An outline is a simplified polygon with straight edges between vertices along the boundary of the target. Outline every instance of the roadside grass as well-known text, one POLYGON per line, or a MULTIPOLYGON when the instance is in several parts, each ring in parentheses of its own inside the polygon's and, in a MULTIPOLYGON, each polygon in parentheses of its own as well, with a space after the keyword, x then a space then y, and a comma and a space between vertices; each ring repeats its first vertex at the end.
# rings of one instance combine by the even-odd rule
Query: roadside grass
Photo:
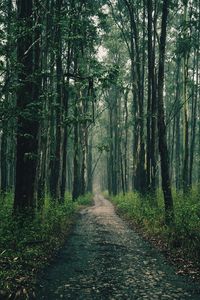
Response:
POLYGON ((181 193, 173 192, 174 199, 175 221, 175 225, 169 228, 165 225, 164 218, 164 204, 162 192, 158 190, 157 197, 157 206, 150 195, 143 197, 136 193, 128 193, 125 195, 121 194, 115 197, 111 197, 111 199, 115 205, 118 213, 141 230, 147 236, 161 242, 164 247, 172 252, 178 253, 189 259, 192 259, 196 264, 200 262, 200 195, 198 189, 193 189, 186 197, 181 193))
POLYGON ((76 213, 85 206, 92 204, 92 195, 88 194, 80 198, 75 202, 73 202, 70 194, 66 194, 65 202, 59 205, 51 202, 49 198, 45 198, 45 205, 43 209, 36 213, 34 217, 26 215, 15 217, 12 214, 13 199, 12 194, 8 194, 6 198, 0 200, 0 299, 28 299, 34 297, 34 286, 36 282, 37 273, 44 269, 54 257, 57 252, 64 244, 72 226, 75 220, 76 213))

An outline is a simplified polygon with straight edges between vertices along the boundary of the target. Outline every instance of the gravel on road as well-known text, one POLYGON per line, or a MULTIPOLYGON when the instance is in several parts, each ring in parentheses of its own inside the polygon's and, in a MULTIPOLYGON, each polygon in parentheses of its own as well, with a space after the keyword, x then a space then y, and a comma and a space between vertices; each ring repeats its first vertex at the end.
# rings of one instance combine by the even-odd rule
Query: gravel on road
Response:
POLYGON ((53 300, 59 299, 96 300, 134 299, 155 300, 159 299, 184 300, 190 299, 195 300, 200 300, 200 293, 198 285, 193 282, 188 278, 175 274, 175 270, 170 266, 161 254, 146 241, 131 229, 128 226, 120 217, 116 215, 113 205, 102 196, 98 194, 94 199, 95 203, 93 207, 87 208, 82 211, 71 235, 55 261, 46 271, 43 277, 39 282, 36 297, 38 300, 42 299, 53 300))

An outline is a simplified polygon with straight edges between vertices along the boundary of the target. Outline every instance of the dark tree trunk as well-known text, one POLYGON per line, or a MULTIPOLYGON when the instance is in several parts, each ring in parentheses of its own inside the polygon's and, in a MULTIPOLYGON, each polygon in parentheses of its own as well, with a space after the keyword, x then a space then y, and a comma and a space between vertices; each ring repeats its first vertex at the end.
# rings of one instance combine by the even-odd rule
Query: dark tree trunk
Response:
POLYGON ((189 118, 188 105, 188 101, 187 96, 188 98, 187 88, 188 68, 188 63, 187 65, 188 58, 185 58, 184 61, 183 71, 184 73, 183 96, 184 98, 184 127, 183 125, 184 131, 184 135, 183 133, 184 139, 184 151, 183 170, 183 189, 184 193, 187 193, 188 192, 189 184, 189 179, 188 175, 189 167, 189 118))
POLYGON ((128 192, 129 188, 129 177, 128 160, 128 128, 129 130, 128 125, 128 94, 129 92, 127 88, 127 91, 125 93, 125 136, 124 153, 124 169, 125 187, 125 192, 128 192))
POLYGON ((152 15, 153 9, 152 4, 152 0, 148 0, 150 1, 147 1, 148 21, 148 92, 147 111, 147 186, 148 190, 150 189, 151 185, 151 111, 152 93, 152 83, 153 69, 152 56, 153 58, 152 51, 152 15))
POLYGON ((80 195, 80 174, 79 155, 79 129, 78 116, 78 112, 77 103, 75 103, 75 112, 74 117, 76 121, 75 120, 74 129, 74 151, 73 170, 73 187, 72 196, 74 202, 80 195))
POLYGON ((181 153, 181 149, 180 124, 180 82, 179 78, 180 74, 180 60, 178 57, 176 65, 177 66, 176 79, 176 117, 175 115, 176 123, 176 145, 175 156, 176 160, 175 165, 176 183, 176 189, 179 190, 180 190, 181 186, 181 157, 180 159, 181 153))
POLYGON ((35 206, 34 196, 35 192, 35 185, 37 161, 38 147, 38 107, 37 109, 38 93, 39 87, 38 87, 36 78, 32 79, 37 73, 39 54, 39 41, 34 41, 33 38, 32 28, 33 24, 33 1, 19 0, 17 3, 17 11, 19 28, 19 35, 17 43, 17 60, 20 67, 18 74, 19 87, 17 93, 17 107, 19 114, 17 122, 17 146, 16 177, 14 207, 15 211, 27 208, 34 208, 35 206), (24 35, 24 29, 26 33, 24 35), (33 42, 35 43, 33 48, 33 42))
MULTIPOLYGON (((67 176, 67 153, 68 135, 68 128, 66 124, 64 124, 64 131, 63 150, 63 155, 62 164, 63 162, 62 170, 61 195, 61 201, 64 202, 66 188, 67 176)), ((67 78, 67 81, 66 86, 64 92, 64 102, 65 118, 67 118, 68 114, 68 110, 69 92, 69 78, 67 78)), ((69 69, 69 59, 68 60, 68 71, 69 69)), ((69 48, 68 51, 69 53, 69 48)), ((69 57, 69 55, 67 56, 69 57)))
MULTIPOLYGON (((196 133, 197 114, 197 110, 198 92, 199 76, 198 72, 199 68, 199 55, 198 50, 197 50, 194 55, 194 58, 196 53, 196 62, 194 59, 193 76, 193 81, 194 83, 195 74, 195 70, 197 75, 196 84, 196 90, 194 86, 193 86, 192 105, 192 115, 191 120, 192 118, 191 133, 191 139, 190 152, 189 171, 189 187, 192 188, 192 178, 193 172, 194 154, 195 149, 196 133), (195 65, 196 63, 196 67, 195 65)), ((200 34, 198 32, 198 39, 199 41, 199 36, 200 34)))
MULTIPOLYGON (((183 60, 183 92, 184 112, 184 124, 183 128, 184 146, 183 168, 183 192, 187 194, 189 187, 189 118, 188 97, 188 66, 189 54, 187 49, 185 49, 183 60)), ((184 33, 184 38, 187 38, 187 29, 186 25, 187 19, 187 1, 185 1, 184 4, 184 20, 185 24, 184 33)))
MULTIPOLYGON (((1 148, 1 162, 0 166, 1 170, 1 182, 0 187, 2 196, 4 196, 9 186, 9 161, 8 157, 10 156, 9 153, 9 135, 11 136, 11 133, 9 134, 9 122, 6 120, 2 122, 2 127, 1 148)), ((7 1, 6 10, 6 33, 7 37, 6 52, 6 69, 5 82, 7 82, 10 80, 11 72, 10 70, 11 66, 10 62, 11 46, 10 38, 11 30, 11 22, 12 6, 12 2, 13 1, 9 0, 7 1)), ((10 100, 9 97, 9 91, 7 88, 5 91, 5 101, 6 109, 8 109, 10 100)))
POLYGON ((8 163, 7 159, 8 153, 8 148, 7 141, 8 137, 7 130, 8 130, 7 126, 8 126, 7 122, 3 123, 3 133, 1 139, 1 148, 0 146, 1 154, 1 160, 0 158, 1 165, 0 163, 1 169, 1 186, 0 184, 1 191, 1 195, 4 196, 7 190, 8 184, 8 163))
POLYGON ((51 177, 51 194, 52 198, 56 200, 61 201, 61 184, 62 170, 63 164, 62 166, 63 152, 63 124, 62 126, 63 118, 63 94, 64 96, 63 87, 63 80, 62 57, 62 42, 61 23, 60 25, 61 20, 61 16, 62 0, 56 0, 56 28, 55 33, 56 33, 55 37, 56 53, 56 88, 57 92, 56 99, 56 138, 55 153, 54 158, 52 162, 51 177))
MULTIPOLYGON (((40 159, 38 167, 38 180, 37 195, 38 207, 40 208, 43 206, 45 198, 46 182, 47 173, 48 151, 48 145, 49 137, 48 139, 49 131, 49 117, 44 113, 43 119, 40 124, 40 128, 39 151, 39 159, 40 159)), ((42 66, 45 73, 44 74, 42 80, 42 88, 44 97, 45 97, 43 105, 43 112, 49 112, 49 107, 48 82, 48 78, 47 74, 48 70, 49 48, 50 43, 49 39, 49 34, 51 26, 50 25, 50 1, 46 0, 45 7, 46 11, 49 12, 46 16, 44 25, 45 27, 45 34, 43 42, 44 44, 42 49, 42 66)))
POLYGON ((90 139, 89 137, 88 152, 88 160, 87 167, 88 165, 87 176, 88 174, 87 179, 87 192, 92 193, 93 189, 93 173, 92 175, 93 171, 93 150, 92 152, 93 144, 93 140, 92 133, 90 139))
POLYGON ((164 195, 165 209, 165 220, 167 225, 170 225, 174 220, 173 201, 171 188, 171 184, 169 166, 169 159, 167 143, 166 130, 165 120, 163 96, 164 78, 165 53, 166 43, 166 34, 167 24, 169 0, 163 0, 163 10, 162 19, 161 32, 159 50, 159 60, 158 83, 158 123, 159 145, 159 149, 161 161, 161 167, 162 187, 164 195))

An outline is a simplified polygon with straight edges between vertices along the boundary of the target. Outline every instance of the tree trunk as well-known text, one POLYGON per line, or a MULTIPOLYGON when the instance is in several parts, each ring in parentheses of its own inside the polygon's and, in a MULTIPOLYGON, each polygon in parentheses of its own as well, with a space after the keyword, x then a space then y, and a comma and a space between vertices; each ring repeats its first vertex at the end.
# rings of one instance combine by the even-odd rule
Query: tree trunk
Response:
POLYGON ((164 74, 165 56, 166 40, 167 18, 168 18, 169 0, 163 0, 163 5, 162 20, 160 40, 159 51, 159 59, 158 82, 158 125, 159 145, 159 149, 161 161, 161 165, 162 187, 164 196, 165 208, 165 220, 167 225, 172 224, 174 220, 173 201, 171 189, 171 184, 169 168, 169 159, 167 143, 166 130, 165 120, 164 107, 163 95, 164 81, 164 74))
POLYGON ((52 162, 51 177, 51 194, 52 198, 56 200, 61 201, 61 182, 62 170, 63 164, 62 166, 63 152, 63 124, 62 126, 63 118, 63 94, 64 96, 63 87, 63 79, 62 56, 62 40, 61 23, 60 25, 61 20, 61 16, 62 0, 57 0, 56 3, 56 31, 55 29, 56 34, 55 38, 56 52, 56 88, 57 92, 56 99, 56 141, 54 158, 52 162))
POLYGON ((18 81, 20 86, 17 92, 17 108, 19 112, 17 123, 17 145, 16 178, 14 204, 15 211, 27 208, 32 209, 35 207, 34 193, 35 195, 35 185, 37 161, 38 147, 38 109, 37 107, 39 86, 37 84, 37 80, 33 80, 32 77, 37 75, 39 59, 39 41, 33 41, 32 27, 33 25, 33 1, 19 0, 17 3, 17 11, 19 28, 19 36, 17 42, 17 60, 20 67, 18 74, 18 81), (24 34, 24 30, 26 27, 26 34, 24 34), (34 48, 33 46, 33 42, 35 42, 34 48))
POLYGON ((180 73, 180 60, 181 59, 177 58, 176 67, 177 70, 176 73, 176 114, 175 118, 176 122, 176 145, 175 156, 176 160, 175 163, 176 189, 177 191, 180 190, 181 186, 181 157, 180 159, 181 153, 181 137, 180 126, 181 128, 180 121, 180 79, 179 81, 180 73))
MULTIPOLYGON (((183 170, 183 192, 187 194, 189 187, 189 173, 188 175, 189 169, 189 121, 188 100, 188 66, 189 54, 187 50, 187 48, 184 53, 183 62, 183 93, 184 113, 184 124, 183 128, 184 146, 183 170)), ((184 8, 184 21, 187 22, 187 1, 185 1, 184 8)), ((186 39, 187 36, 187 28, 185 23, 184 35, 186 39)))
POLYGON ((92 168, 93 164, 93 150, 92 152, 93 144, 93 137, 91 132, 91 135, 89 139, 88 150, 88 157, 87 162, 88 160, 87 164, 88 168, 87 177, 87 192, 92 193, 93 189, 93 166, 92 168))
MULTIPOLYGON (((196 70, 196 88, 193 86, 192 108, 192 115, 191 119, 192 119, 191 138, 190 152, 189 171, 189 187, 192 188, 192 179, 193 171, 194 153, 195 149, 196 133, 197 114, 198 93, 199 77, 199 73, 198 75, 199 69, 199 52, 198 54, 199 48, 196 52, 195 50, 194 57, 196 53, 196 61, 194 64, 193 79, 193 84, 194 86, 195 70, 196 70), (195 64, 196 62, 196 67, 195 69, 195 64)), ((199 32, 198 34, 198 41, 199 39, 199 32)))
POLYGON ((73 187, 72 196, 74 202, 79 196, 80 194, 80 175, 79 156, 79 131, 78 114, 78 110, 77 106, 78 104, 76 99, 75 108, 75 112, 74 119, 75 117, 74 132, 74 153, 73 172, 73 187))
MULTIPOLYGON (((153 35, 153 16, 152 18, 153 10, 153 5, 152 0, 147 1, 148 15, 148 93, 147 116, 147 186, 149 191, 153 193, 153 197, 155 197, 156 183, 156 172, 157 168, 156 157, 156 127, 157 119, 156 121, 157 107, 156 91, 155 82, 155 32, 153 35)), ((154 32, 156 29, 156 19, 154 16, 154 32)))

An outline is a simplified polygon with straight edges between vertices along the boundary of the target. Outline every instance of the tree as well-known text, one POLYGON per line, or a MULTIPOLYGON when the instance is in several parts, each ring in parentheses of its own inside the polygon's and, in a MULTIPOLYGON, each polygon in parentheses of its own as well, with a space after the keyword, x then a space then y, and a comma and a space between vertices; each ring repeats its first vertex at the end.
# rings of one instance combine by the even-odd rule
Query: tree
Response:
POLYGON ((147 115, 147 187, 149 191, 153 193, 152 197, 155 197, 156 185, 156 174, 157 170, 156 151, 156 127, 157 103, 156 86, 155 63, 155 52, 156 18, 156 12, 153 19, 153 1, 149 0, 151 1, 147 1, 148 23, 148 82, 148 92, 147 115))
MULTIPOLYGON (((6 117, 2 122, 2 126, 1 147, 1 186, 1 194, 4 196, 7 191, 9 187, 9 158, 8 160, 10 150, 9 147, 9 123, 6 117)), ((10 82, 11 72, 11 22, 10 22, 12 14, 12 1, 10 0, 6 2, 6 14, 5 18, 6 26, 6 38, 7 40, 5 58, 6 62, 5 71, 5 82, 10 82)), ((10 105, 9 88, 5 88, 5 108, 8 109, 10 105)))
POLYGON ((15 211, 22 210, 26 208, 30 209, 34 209, 35 205, 35 185, 38 148, 38 130, 39 126, 38 115, 38 102, 40 85, 38 86, 37 74, 39 66, 39 57, 40 41, 35 39, 33 28, 34 17, 33 16, 33 1, 18 0, 17 5, 17 13, 19 30, 17 44, 17 60, 19 68, 18 75, 17 105, 18 113, 17 123, 16 174, 16 176, 14 207, 15 211))
POLYGON ((158 81, 158 125, 159 145, 159 149, 161 161, 161 165, 162 187, 164 196, 165 208, 165 220, 167 225, 171 224, 174 220, 173 201, 171 187, 170 175, 169 166, 169 159, 167 143, 166 132, 165 118, 164 111, 163 92, 164 82, 164 68, 165 60, 166 38, 167 21, 169 9, 169 0, 163 0, 163 6, 162 19, 160 39, 159 50, 159 58, 158 81))
POLYGON ((56 99, 55 118, 56 122, 55 131, 55 152, 51 161, 51 167, 50 190, 52 198, 60 201, 61 199, 62 167, 63 167, 62 162, 63 157, 62 153, 63 149, 63 125, 62 127, 63 120, 64 98, 64 86, 63 88, 64 80, 63 76, 62 55, 62 48, 63 46, 61 26, 61 12, 63 1, 61 0, 57 0, 55 4, 55 36, 55 52, 56 74, 56 99))

